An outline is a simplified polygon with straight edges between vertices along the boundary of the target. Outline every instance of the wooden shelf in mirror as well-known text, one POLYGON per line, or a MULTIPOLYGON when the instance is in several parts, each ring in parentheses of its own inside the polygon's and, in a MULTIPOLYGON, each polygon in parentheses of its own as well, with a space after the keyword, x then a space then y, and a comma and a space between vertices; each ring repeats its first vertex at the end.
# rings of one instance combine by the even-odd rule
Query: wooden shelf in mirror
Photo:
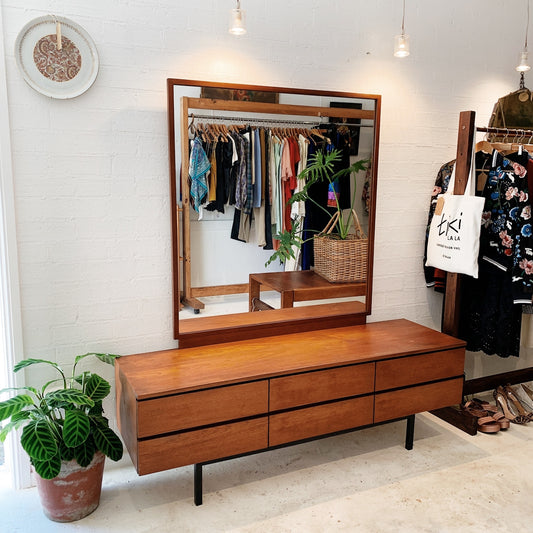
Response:
POLYGON ((331 283, 313 271, 307 270, 305 271, 281 272, 253 273, 249 275, 249 311, 253 311, 255 299, 260 299, 261 290, 273 290, 281 294, 281 309, 293 307, 294 302, 361 296, 366 295, 366 283, 331 283))
MULTIPOLYGON (((364 323, 371 311, 373 256, 381 99, 380 95, 267 86, 229 84, 193 80, 167 79, 167 94, 169 138, 171 212, 172 232, 174 332, 182 347, 271 335, 273 329, 285 333, 364 323), (202 112, 234 113, 237 118, 258 117, 262 114, 274 122, 273 115, 281 116, 280 123, 293 117, 314 118, 327 124, 338 120, 360 129, 370 125, 365 134, 366 147, 372 170, 367 234, 369 245, 366 283, 360 285, 356 294, 364 296, 364 303, 358 301, 329 303, 293 308, 250 313, 239 313, 216 317, 178 318, 181 302, 196 302, 201 310, 203 303, 198 299, 204 296, 233 294, 233 289, 242 292, 244 280, 229 281, 228 285, 218 286, 210 282, 200 283, 203 287, 193 287, 191 281, 194 267, 191 260, 191 213, 188 190, 188 126, 191 113, 202 112), (207 88, 229 92, 238 91, 254 100, 253 92, 276 93, 276 103, 260 101, 246 101, 201 96, 207 88), (362 109, 355 109, 355 103, 361 103, 362 109)), ((248 273, 257 271, 251 268, 248 273)))
POLYGON ((309 305, 284 309, 277 309, 251 313, 249 312, 218 316, 193 318, 180 321, 180 347, 184 348, 230 341, 235 340, 242 340, 288 333, 325 329, 336 327, 364 324, 366 320, 365 309, 365 304, 357 301, 315 305, 309 305))

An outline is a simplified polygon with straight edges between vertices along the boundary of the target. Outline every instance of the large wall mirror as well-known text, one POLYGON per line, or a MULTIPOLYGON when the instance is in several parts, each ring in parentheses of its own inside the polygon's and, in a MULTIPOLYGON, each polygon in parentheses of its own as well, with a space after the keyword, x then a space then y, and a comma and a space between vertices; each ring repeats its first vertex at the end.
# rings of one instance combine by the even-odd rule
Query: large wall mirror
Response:
POLYGON ((371 310, 374 230, 381 99, 378 95, 167 79, 173 266, 174 333, 182 347, 285 333, 364 323, 371 310), (324 228, 335 211, 335 201, 339 203, 353 231, 359 227, 368 244, 358 261, 362 266, 355 282, 332 281, 317 273, 314 236, 324 228), (318 152, 329 153, 336 148, 340 159, 332 163, 335 172, 362 160, 367 161, 365 168, 341 177, 333 184, 322 182, 313 185, 313 199, 286 207, 286 199, 306 183, 296 178, 318 152), (304 244, 294 249, 299 261, 268 261, 279 247, 276 235, 296 220, 303 231, 304 244))

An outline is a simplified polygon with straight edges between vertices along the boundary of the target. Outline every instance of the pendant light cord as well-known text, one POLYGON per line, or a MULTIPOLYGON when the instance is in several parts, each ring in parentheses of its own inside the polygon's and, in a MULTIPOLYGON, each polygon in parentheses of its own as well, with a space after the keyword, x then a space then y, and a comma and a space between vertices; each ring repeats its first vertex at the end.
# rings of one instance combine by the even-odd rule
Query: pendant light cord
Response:
MULTIPOLYGON (((405 28, 404 30, 405 22, 405 0, 403 0, 403 8, 402 19, 402 23, 401 34, 404 35, 405 33, 405 28)), ((528 3, 528 6, 529 8, 529 4, 528 3)), ((527 35, 526 38, 527 40, 527 35)), ((529 0, 527 1, 529 2, 529 0)))

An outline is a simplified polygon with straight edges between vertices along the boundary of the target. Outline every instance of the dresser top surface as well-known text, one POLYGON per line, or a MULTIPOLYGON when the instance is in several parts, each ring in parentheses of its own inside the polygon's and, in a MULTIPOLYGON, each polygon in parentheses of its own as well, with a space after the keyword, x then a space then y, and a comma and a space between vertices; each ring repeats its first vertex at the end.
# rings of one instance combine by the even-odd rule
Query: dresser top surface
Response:
POLYGON ((267 378, 289 374, 410 355, 465 347, 465 342, 404 319, 399 319, 355 326, 268 337, 190 348, 160 351, 122 357, 116 361, 117 370, 126 377, 136 398, 140 400, 200 389, 267 378))

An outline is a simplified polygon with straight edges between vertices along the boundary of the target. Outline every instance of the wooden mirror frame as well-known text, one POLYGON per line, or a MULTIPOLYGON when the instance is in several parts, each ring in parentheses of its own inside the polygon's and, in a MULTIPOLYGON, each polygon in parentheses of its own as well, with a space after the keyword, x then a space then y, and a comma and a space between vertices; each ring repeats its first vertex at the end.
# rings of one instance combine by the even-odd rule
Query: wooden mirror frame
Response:
MULTIPOLYGON (((173 316, 174 338, 178 339, 180 348, 191 347, 223 342, 353 325, 364 324, 367 316, 371 313, 374 239, 381 103, 381 95, 268 86, 247 85, 168 78, 167 83, 167 106, 169 153, 169 169, 172 251, 173 316), (307 95, 372 100, 374 104, 374 129, 372 153, 372 180, 368 227, 368 254, 367 287, 364 303, 356 301, 313 305, 252 313, 248 312, 210 317, 200 317, 181 321, 180 327, 179 313, 181 305, 180 268, 180 253, 178 219, 177 181, 180 175, 176 162, 176 109, 180 109, 179 102, 175 102, 175 86, 189 86, 254 91, 261 91, 301 95, 307 95)), ((182 116, 179 124, 186 125, 188 118, 182 116)))

